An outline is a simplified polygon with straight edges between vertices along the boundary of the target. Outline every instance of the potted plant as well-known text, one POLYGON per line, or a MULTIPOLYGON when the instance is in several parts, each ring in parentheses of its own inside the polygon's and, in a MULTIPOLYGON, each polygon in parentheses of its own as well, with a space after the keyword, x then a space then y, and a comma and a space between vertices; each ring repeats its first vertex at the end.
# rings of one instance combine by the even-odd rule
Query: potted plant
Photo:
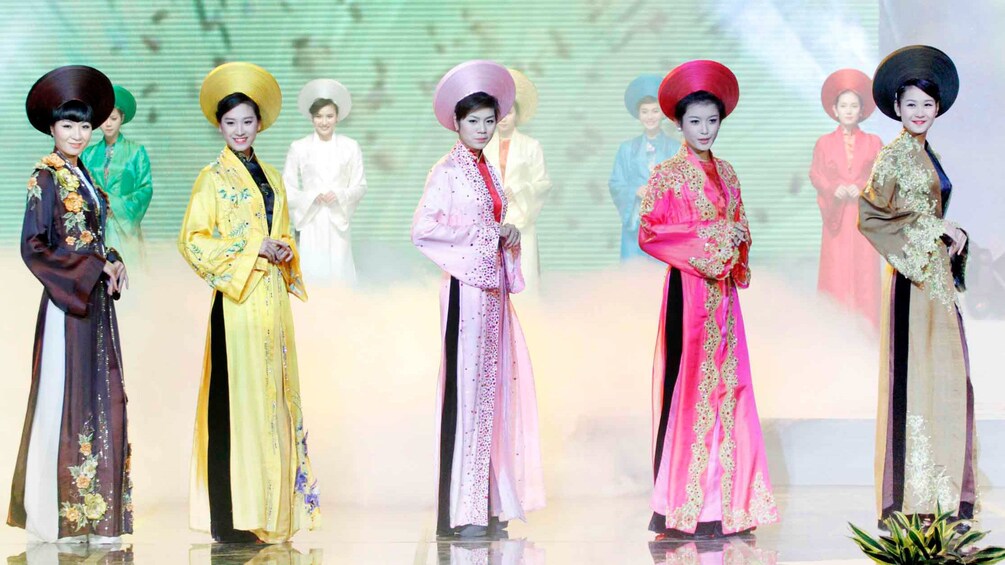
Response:
POLYGON ((943 512, 940 506, 931 522, 915 514, 910 516, 897 512, 883 521, 890 534, 875 538, 849 522, 853 534, 852 539, 866 555, 876 563, 896 565, 977 564, 991 564, 1005 560, 1005 548, 989 547, 979 550, 972 546, 988 534, 972 528, 967 520, 952 519, 950 512, 943 512))

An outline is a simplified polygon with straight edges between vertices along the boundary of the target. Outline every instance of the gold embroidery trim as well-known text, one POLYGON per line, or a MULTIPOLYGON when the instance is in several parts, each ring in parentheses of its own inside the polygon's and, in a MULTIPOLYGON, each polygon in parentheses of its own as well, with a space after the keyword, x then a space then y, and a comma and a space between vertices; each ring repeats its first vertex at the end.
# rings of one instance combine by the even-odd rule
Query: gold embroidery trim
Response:
POLYGON ((736 398, 736 390, 739 384, 737 376, 738 363, 735 353, 737 343, 733 296, 731 293, 727 307, 727 353, 722 368, 722 375, 726 388, 725 400, 720 412, 724 439, 720 446, 719 457, 723 472, 721 484, 723 511, 723 526, 726 531, 737 532, 777 521, 777 508, 773 495, 767 485, 761 472, 756 472, 753 487, 753 495, 750 500, 749 509, 734 507, 732 490, 736 466, 734 457, 736 446, 734 438, 736 398))
MULTIPOLYGON (((735 217, 738 202, 739 198, 740 184, 739 180, 731 164, 726 161, 719 159, 715 159, 717 170, 726 190, 728 215, 731 219, 735 217)), ((742 220, 745 225, 746 223, 745 216, 742 220)))
POLYGON ((735 467, 734 454, 736 446, 734 438, 737 378, 737 360, 735 356, 735 349, 737 342, 735 331, 735 317, 733 311, 733 295, 731 291, 727 303, 727 346, 726 357, 721 368, 722 378, 725 385, 725 399, 721 407, 719 416, 722 423, 723 439, 719 449, 719 458, 723 471, 721 479, 721 489, 723 516, 723 526, 728 530, 734 529, 734 520, 732 498, 732 490, 735 467))
POLYGON ((743 242, 744 238, 735 231, 732 223, 723 218, 713 223, 698 228, 697 235, 701 238, 706 240, 704 246, 704 257, 690 257, 688 262, 702 275, 711 279, 721 278, 723 272, 727 265, 733 265, 740 257, 739 247, 743 242))
POLYGON ((705 339, 703 346, 705 357, 700 366, 702 378, 699 388, 700 398, 695 408, 697 416, 694 426, 695 439, 691 446, 691 460, 688 467, 688 483, 686 487, 687 503, 665 515, 667 528, 694 529, 703 506, 704 494, 702 487, 702 476, 707 468, 709 451, 705 441, 714 424, 714 414, 710 402, 710 394, 718 386, 719 374, 715 361, 715 353, 721 341, 721 334, 715 315, 722 301, 722 292, 717 281, 706 281, 707 296, 704 305, 707 313, 707 317, 704 325, 705 339))
POLYGON ((648 189, 642 199, 640 207, 640 213, 643 217, 654 209, 655 203, 663 197, 668 189, 672 189, 676 198, 682 198, 684 186, 688 188, 690 192, 698 197, 696 204, 701 212, 703 219, 712 219, 715 215, 714 207, 704 194, 704 186, 707 180, 703 171, 688 160, 688 150, 684 144, 674 156, 655 167, 649 181, 648 189))
POLYGON ((865 190, 871 192, 873 183, 883 185, 888 178, 894 178, 904 207, 907 211, 918 214, 918 220, 903 230, 907 241, 903 248, 903 257, 892 255, 886 258, 896 270, 928 292, 929 297, 951 308, 955 302, 956 296, 950 271, 947 267, 947 252, 940 238, 944 231, 943 224, 930 193, 930 187, 933 181, 932 174, 920 161, 924 147, 905 130, 895 140, 881 150, 874 167, 872 178, 865 190))

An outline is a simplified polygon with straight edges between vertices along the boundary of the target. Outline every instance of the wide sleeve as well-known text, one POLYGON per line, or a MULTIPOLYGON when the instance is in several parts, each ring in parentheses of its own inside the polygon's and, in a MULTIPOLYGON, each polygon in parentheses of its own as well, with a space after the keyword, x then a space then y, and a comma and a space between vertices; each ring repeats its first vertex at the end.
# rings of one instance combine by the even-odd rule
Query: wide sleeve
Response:
POLYGON ((106 260, 93 252, 85 249, 75 250, 58 240, 59 236, 60 209, 57 203, 58 192, 50 171, 44 170, 33 175, 29 183, 29 194, 22 226, 21 247, 22 258, 30 271, 40 281, 49 297, 58 308, 71 316, 86 316, 89 298, 101 278, 106 260))
POLYGON ((838 184, 827 171, 826 146, 825 136, 817 140, 814 148, 809 176, 812 184, 819 193, 833 197, 835 191, 838 184))
POLYGON ((526 287, 526 283, 522 273, 521 260, 521 249, 519 245, 517 247, 503 250, 502 254, 504 271, 507 291, 514 294, 522 292, 526 287))
POLYGON ((358 143, 354 142, 351 145, 351 156, 348 161, 347 166, 349 167, 347 187, 339 192, 338 205, 341 208, 342 216, 348 220, 354 214, 359 203, 363 197, 367 188, 362 153, 358 143))
POLYGON ((623 226, 632 228, 638 224, 638 203, 637 191, 639 187, 630 186, 631 148, 630 143, 623 143, 620 147, 609 180, 609 189, 612 199, 621 219, 623 226))
POLYGON ((485 289, 498 288, 500 263, 499 238, 500 225, 496 223, 480 224, 477 217, 466 217, 453 200, 454 194, 449 171, 441 165, 434 168, 428 176, 423 196, 414 214, 411 234, 413 243, 419 250, 442 269, 465 284, 485 289))
MULTIPOLYGON (((299 250, 291 230, 290 220, 287 214, 279 214, 278 219, 278 225, 276 231, 280 240, 288 244, 294 254, 290 261, 278 265, 289 293, 306 302, 308 298, 302 275, 299 250)), ((259 266, 263 260, 267 262, 264 258, 260 258, 259 266)))
POLYGON ((239 304, 247 299, 263 271, 255 269, 264 235, 247 228, 249 222, 245 222, 242 228, 232 230, 228 233, 220 233, 218 199, 212 175, 217 174, 208 168, 202 171, 195 182, 179 235, 178 246, 181 254, 199 276, 206 280, 209 285, 239 304))
POLYGON ((552 186, 552 182, 547 171, 543 153, 540 143, 534 140, 530 145, 526 159, 527 173, 527 179, 506 187, 511 194, 510 205, 516 205, 523 215, 533 221, 539 214, 545 199, 552 186))
MULTIPOLYGON (((871 177, 859 200, 859 230, 885 259, 899 272, 917 284, 923 284, 929 280, 934 270, 941 271, 946 248, 941 239, 944 229, 943 222, 933 214, 921 212, 916 206, 911 207, 901 193, 900 173, 917 174, 906 170, 915 164, 906 161, 891 152, 883 152, 876 161, 871 177)), ((923 203, 916 204, 923 207, 923 203)))
POLYGON ((817 200, 823 224, 831 230, 835 230, 840 227, 842 218, 842 208, 844 203, 835 197, 837 187, 840 183, 828 172, 827 161, 826 136, 819 139, 815 144, 809 176, 811 183, 817 191, 817 200))
POLYGON ((289 213, 293 228, 301 230, 310 223, 321 208, 322 204, 315 201, 319 192, 308 191, 302 180, 301 170, 304 157, 297 144, 293 143, 290 147, 284 165, 282 177, 286 191, 289 213))
POLYGON ((744 237, 738 235, 733 228, 734 222, 721 218, 702 221, 684 192, 690 189, 678 180, 669 179, 664 171, 656 170, 650 180, 644 208, 648 210, 641 217, 639 236, 639 244, 643 251, 685 273, 704 278, 721 280, 731 275, 736 265, 741 262, 741 254, 744 237))
POLYGON ((153 192, 151 166, 148 154, 145 148, 141 146, 131 160, 129 168, 132 178, 133 190, 124 196, 123 200, 129 220, 137 225, 145 215, 151 201, 153 192))

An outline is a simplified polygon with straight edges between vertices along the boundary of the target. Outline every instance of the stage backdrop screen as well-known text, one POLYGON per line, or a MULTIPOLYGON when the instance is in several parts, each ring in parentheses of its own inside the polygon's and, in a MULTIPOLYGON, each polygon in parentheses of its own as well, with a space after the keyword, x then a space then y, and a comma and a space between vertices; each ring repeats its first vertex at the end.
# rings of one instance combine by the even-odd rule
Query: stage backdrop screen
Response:
MULTIPOLYGON (((754 236, 753 260, 815 260, 821 221, 807 173, 815 140, 836 126, 820 107, 819 88, 826 75, 839 67, 876 68, 878 7, 876 1, 726 1, 718 2, 517 0, 505 3, 453 1, 188 0, 123 1, 50 0, 44 3, 4 2, 2 43, 6 61, 0 79, 0 149, 5 158, 1 161, 0 240, 12 245, 17 241, 24 205, 24 187, 34 162, 51 149, 51 140, 31 129, 24 115, 24 96, 42 73, 62 64, 87 64, 100 69, 137 96, 139 111, 122 133, 147 146, 153 165, 154 197, 143 227, 148 240, 165 242, 175 238, 194 178, 222 149, 222 139, 203 117, 198 106, 199 83, 208 71, 224 61, 254 61, 274 73, 283 89, 284 108, 277 124, 258 138, 258 156, 281 170, 290 142, 311 132, 310 122, 296 112, 296 97, 303 83, 318 77, 334 77, 352 90, 353 114, 337 129, 362 144, 369 190, 357 213, 353 230, 357 249, 391 248, 408 254, 411 217, 430 166, 451 148, 455 135, 439 126, 431 111, 431 96, 438 78, 458 61, 487 57, 527 73, 541 92, 538 116, 521 130, 541 141, 554 187, 538 223, 543 269, 547 270, 590 269, 617 263, 621 229, 606 186, 618 145, 642 129, 623 107, 623 90, 639 73, 664 73, 681 62, 696 58, 716 59, 733 68, 742 86, 738 109, 723 124, 714 152, 733 163, 740 178, 754 236)), ((882 118, 876 116, 863 127, 876 131, 882 118)))

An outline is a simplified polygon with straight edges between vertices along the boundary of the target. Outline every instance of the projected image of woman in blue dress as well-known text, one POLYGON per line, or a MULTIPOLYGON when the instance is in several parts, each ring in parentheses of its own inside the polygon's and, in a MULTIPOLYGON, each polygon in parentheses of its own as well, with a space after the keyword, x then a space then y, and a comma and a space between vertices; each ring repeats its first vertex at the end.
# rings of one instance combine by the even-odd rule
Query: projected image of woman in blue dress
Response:
POLYGON ((633 80, 626 89, 624 99, 626 108, 633 117, 639 120, 644 129, 641 135, 625 141, 620 145, 609 181, 609 188, 613 202, 618 212, 622 226, 620 256, 622 262, 645 257, 638 244, 640 198, 645 192, 652 169, 678 151, 680 144, 662 130, 661 125, 664 117, 659 106, 657 95, 662 77, 654 74, 644 74, 633 80))

